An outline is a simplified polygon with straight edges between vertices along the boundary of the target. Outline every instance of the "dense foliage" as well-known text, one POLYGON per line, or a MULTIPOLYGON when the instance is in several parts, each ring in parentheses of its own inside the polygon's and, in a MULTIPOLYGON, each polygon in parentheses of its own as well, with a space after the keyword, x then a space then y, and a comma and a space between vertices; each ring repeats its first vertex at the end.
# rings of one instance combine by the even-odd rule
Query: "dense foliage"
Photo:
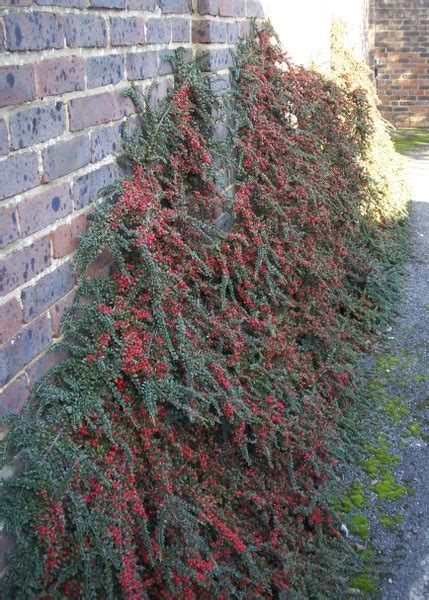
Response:
POLYGON ((19 541, 1 588, 5 598, 342 598, 354 557, 324 499, 322 490, 332 468, 337 420, 350 403, 353 383, 351 360, 360 338, 381 309, 368 295, 373 251, 368 207, 370 184, 360 161, 371 126, 362 91, 346 90, 319 75, 289 65, 268 32, 243 44, 233 78, 233 108, 227 119, 232 134, 223 141, 212 115, 222 115, 222 104, 194 64, 186 65, 178 53, 176 85, 165 102, 146 107, 141 130, 126 146, 135 174, 109 200, 94 212, 92 226, 82 241, 76 262, 82 277, 78 297, 63 327, 69 358, 54 369, 35 391, 27 411, 11 420, 4 460, 14 457, 18 474, 4 484, 0 501, 0 517, 19 541), (113 256, 115 275, 84 278, 86 268, 106 247, 113 256), (236 177, 233 189, 218 175, 230 172, 236 177), (292 129, 291 112, 298 118, 298 128, 292 129))

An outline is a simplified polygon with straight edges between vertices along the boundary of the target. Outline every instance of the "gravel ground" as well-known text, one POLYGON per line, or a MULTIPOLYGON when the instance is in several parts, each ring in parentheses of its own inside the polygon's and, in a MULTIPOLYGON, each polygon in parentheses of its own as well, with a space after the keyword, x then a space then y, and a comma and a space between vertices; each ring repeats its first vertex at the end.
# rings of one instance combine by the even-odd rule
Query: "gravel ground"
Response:
POLYGON ((381 500, 370 488, 376 483, 361 472, 352 474, 368 487, 371 501, 365 511, 371 526, 370 541, 382 560, 383 567, 376 597, 382 600, 429 600, 429 150, 409 158, 408 172, 414 198, 411 209, 412 247, 399 315, 378 351, 373 377, 375 383, 381 384, 388 402, 394 398, 403 409, 403 415, 392 418, 392 414, 381 411, 378 433, 383 433, 390 446, 388 451, 398 457, 397 465, 392 468, 395 480, 412 491, 396 501, 381 500), (404 522, 393 527, 387 527, 379 523, 382 513, 389 515, 400 515, 404 522))

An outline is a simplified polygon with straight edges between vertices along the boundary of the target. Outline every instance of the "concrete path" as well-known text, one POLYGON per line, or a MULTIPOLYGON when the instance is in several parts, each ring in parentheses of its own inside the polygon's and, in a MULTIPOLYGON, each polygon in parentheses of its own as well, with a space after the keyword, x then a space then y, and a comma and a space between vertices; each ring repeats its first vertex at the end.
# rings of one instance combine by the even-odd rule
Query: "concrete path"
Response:
POLYGON ((421 425, 421 433, 404 443, 404 431, 399 424, 392 441, 395 454, 399 455, 400 460, 394 476, 411 487, 415 493, 404 500, 401 513, 404 519, 399 531, 388 533, 381 528, 376 534, 376 545, 383 555, 387 571, 380 591, 382 600, 429 600, 429 150, 415 155, 409 159, 408 172, 414 198, 411 210, 412 250, 405 283, 402 302, 399 308, 400 315, 389 336, 387 347, 383 351, 395 356, 406 357, 406 368, 403 361, 389 373, 389 390, 391 397, 400 396, 409 409, 409 417, 421 425))

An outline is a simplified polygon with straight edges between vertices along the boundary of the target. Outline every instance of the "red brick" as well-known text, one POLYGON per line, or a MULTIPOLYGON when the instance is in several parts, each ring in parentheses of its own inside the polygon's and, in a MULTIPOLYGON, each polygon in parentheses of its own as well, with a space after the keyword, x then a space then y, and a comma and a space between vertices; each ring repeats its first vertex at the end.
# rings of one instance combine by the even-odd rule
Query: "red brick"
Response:
POLYGON ((139 53, 133 53, 127 54, 127 72, 129 80, 143 80, 149 78, 158 76, 158 55, 156 51, 146 51, 139 53))
POLYGON ((159 4, 162 12, 166 14, 192 14, 192 0, 159 0, 159 4))
POLYGON ((70 262, 66 262, 54 271, 49 273, 40 279, 33 285, 24 289, 21 293, 21 299, 23 307, 24 321, 29 322, 39 315, 72 289, 75 284, 75 276, 72 272, 70 262))
MULTIPOLYGON (((0 416, 3 416, 14 413, 19 413, 29 396, 30 391, 27 376, 24 374, 15 379, 10 384, 6 386, 0 394, 0 416)), ((0 534, 0 569, 4 569, 5 563, 4 553, 13 548, 13 539, 9 536, 6 545, 2 534, 0 534)))
POLYGON ((50 313, 52 330, 54 337, 59 337, 61 333, 61 325, 63 317, 67 310, 72 306, 76 292, 72 290, 51 308, 49 312, 50 313))
POLYGON ((0 206, 0 249, 6 246, 19 238, 19 234, 16 210, 13 208, 0 206))
POLYGON ((17 112, 10 116, 9 120, 10 140, 11 148, 15 150, 39 143, 58 136, 64 132, 66 126, 65 119, 65 112, 63 103, 59 101, 54 104, 50 104, 17 112))
POLYGON ((9 149, 8 133, 6 125, 4 121, 5 120, 0 120, 0 155, 4 155, 8 153, 9 149))
POLYGON ((83 90, 85 86, 84 77, 84 60, 79 57, 73 56, 63 58, 44 60, 36 65, 36 78, 37 92, 39 97, 62 94, 68 92, 83 90))
POLYGON ((84 8, 86 4, 86 0, 34 0, 35 4, 45 6, 58 6, 70 8, 84 8))
POLYGON ((164 18, 155 18, 147 20, 147 33, 146 40, 148 44, 166 44, 170 43, 171 39, 171 26, 170 22, 164 18))
POLYGON ((130 10, 142 10, 152 12, 156 11, 157 5, 157 0, 127 0, 127 8, 130 10))
POLYGON ((53 48, 58 49, 64 47, 64 43, 63 20, 61 16, 54 13, 42 12, 11 12, 4 17, 6 33, 6 40, 8 49, 15 51, 40 50, 53 48))
POLYGON ((39 184, 38 157, 36 152, 26 152, 24 153, 10 156, 0 161, 0 200, 11 197, 35 187, 39 184))
POLYGON ((52 336, 50 320, 47 314, 40 317, 21 330, 18 334, 4 345, 0 347, 0 387, 5 385, 29 363, 40 354, 49 347, 52 341, 52 336))
POLYGON ((204 15, 208 15, 217 16, 219 8, 219 0, 198 0, 198 10, 199 14, 204 15))
POLYGON ((95 128, 91 133, 90 138, 91 160, 93 162, 98 162, 110 155, 118 154, 121 148, 122 142, 122 138, 124 126, 123 122, 112 124, 95 128))
POLYGON ((1 326, 0 331, 0 345, 3 344, 17 333, 21 327, 23 322, 23 311, 20 304, 15 297, 4 303, 0 304, 0 322, 1 326))
POLYGON ((45 237, 30 245, 11 253, 2 259, 0 267, 0 296, 2 296, 23 284, 31 280, 37 275, 50 266, 51 262, 51 251, 49 237, 45 237))
POLYGON ((18 204, 17 209, 19 216, 20 227, 22 237, 25 237, 37 231, 38 231, 71 213, 73 208, 72 206, 71 189, 68 183, 52 186, 47 189, 44 189, 36 194, 26 198, 18 204))
POLYGON ((44 171, 43 178, 44 183, 52 181, 62 176, 73 172, 90 163, 89 137, 86 135, 82 135, 66 141, 60 141, 44 149, 42 153, 44 171))
POLYGON ((9 6, 20 7, 29 6, 32 4, 33 0, 0 0, 0 6, 9 6))
POLYGON ((176 18, 171 20, 172 32, 172 42, 177 43, 191 43, 191 19, 187 18, 176 18))
POLYGON ((204 71, 215 71, 227 69, 233 66, 234 61, 232 52, 228 49, 206 49, 197 53, 197 57, 201 66, 204 71))
POLYGON ((122 96, 119 92, 107 92, 102 94, 71 100, 69 103, 70 127, 70 131, 79 131, 90 127, 119 119, 130 114, 135 111, 134 105, 130 99, 122 96))
POLYGON ((192 26, 192 41, 195 43, 225 43, 227 39, 227 35, 226 24, 223 22, 215 20, 199 20, 197 21, 193 21, 192 26))
POLYGON ((105 86, 117 83, 123 79, 124 75, 125 60, 123 55, 108 55, 106 56, 91 57, 86 60, 87 88, 91 88, 105 86))
POLYGON ((57 348, 55 344, 54 344, 28 368, 26 372, 29 382, 30 389, 32 389, 54 366, 63 361, 66 360, 69 355, 66 349, 62 348, 57 348))
POLYGON ((237 2, 237 0, 219 0, 219 15, 225 17, 244 17, 244 9, 243 2, 240 6, 240 2, 237 2))
POLYGON ((34 70, 33 64, 20 66, 0 67, 0 108, 7 106, 22 104, 25 102, 34 100, 36 96, 34 70))
POLYGON ((87 229, 87 219, 86 215, 79 215, 70 222, 59 227, 51 233, 51 238, 53 246, 53 254, 54 258, 61 258, 70 254, 78 247, 81 234, 87 229))
POLYGON ((73 201, 75 209, 80 209, 88 205, 91 201, 95 200, 100 189, 109 184, 113 183, 118 177, 120 173, 120 169, 116 163, 112 163, 103 166, 77 179, 73 184, 73 201))
POLYGON ((99 16, 82 14, 67 15, 65 22, 65 32, 67 44, 70 48, 85 47, 105 47, 107 44, 107 30, 105 18, 99 16))
POLYGON ((110 26, 111 44, 114 46, 118 46, 137 45, 145 43, 145 18, 137 17, 123 18, 115 17, 111 19, 110 26))
POLYGON ((93 8, 102 8, 119 9, 123 9, 125 8, 126 0, 89 0, 89 6, 93 8))

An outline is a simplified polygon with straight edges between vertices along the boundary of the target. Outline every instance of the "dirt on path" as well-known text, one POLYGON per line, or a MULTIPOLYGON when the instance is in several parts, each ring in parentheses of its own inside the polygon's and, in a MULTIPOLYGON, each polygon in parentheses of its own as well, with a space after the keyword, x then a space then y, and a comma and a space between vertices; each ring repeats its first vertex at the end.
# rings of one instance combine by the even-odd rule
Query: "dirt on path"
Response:
POLYGON ((397 502, 385 503, 386 510, 399 515, 402 522, 395 527, 380 526, 380 516, 372 515, 374 548, 382 554, 384 566, 386 570, 379 586, 379 597, 383 600, 429 600, 429 149, 410 156, 407 169, 413 196, 411 211, 411 226, 412 244, 403 293, 403 299, 399 307, 399 316, 387 336, 387 341, 381 352, 381 369, 390 410, 386 415, 386 427, 383 433, 390 450, 398 461, 392 471, 396 481, 410 490, 397 502), (395 410, 405 416, 395 423, 387 417, 395 416, 395 410))

